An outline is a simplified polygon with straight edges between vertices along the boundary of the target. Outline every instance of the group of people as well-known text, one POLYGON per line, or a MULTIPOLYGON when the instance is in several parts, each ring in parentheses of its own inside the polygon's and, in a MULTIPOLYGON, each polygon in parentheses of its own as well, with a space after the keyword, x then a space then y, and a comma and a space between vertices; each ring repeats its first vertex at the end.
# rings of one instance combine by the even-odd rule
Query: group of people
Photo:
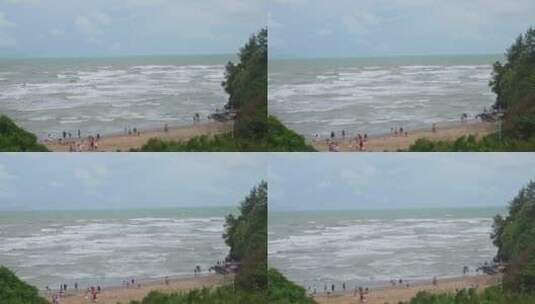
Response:
MULTIPOLYGON (((355 286, 354 290, 353 291, 353 296, 357 297, 357 295, 360 300, 360 303, 367 303, 370 292, 369 288, 359 287, 361 286, 355 286)), ((336 290, 336 285, 332 283, 329 287, 326 283, 323 288, 323 293, 328 296, 333 295, 335 294, 336 290)), ((343 294, 344 293, 348 291, 346 287, 346 283, 344 281, 341 286, 343 294)), ((318 290, 314 287, 312 291, 311 289, 313 288, 309 287, 309 291, 312 295, 316 295, 318 290)))
MULTIPOLYGON (((366 147, 365 146, 368 141, 368 136, 367 134, 361 135, 363 134, 358 133, 354 139, 355 145, 355 149, 358 151, 362 151, 360 152, 366 151, 366 147)), ((331 131, 330 136, 331 137, 327 139, 328 149, 329 147, 329 152, 338 152, 340 151, 340 147, 337 140, 336 139, 336 133, 333 131, 331 131)), ((343 142, 347 138, 345 137, 350 138, 347 134, 345 130, 341 130, 341 136, 343 142)), ((315 140, 319 140, 319 134, 315 134, 315 140)))
POLYGON ((407 130, 402 127, 395 127, 390 129, 390 134, 395 137, 402 136, 408 137, 408 133, 407 130))
POLYGON ((405 280, 404 282, 404 280, 400 278, 399 280, 392 279, 390 282, 391 286, 394 287, 398 286, 401 287, 405 287, 409 288, 410 286, 410 285, 409 281, 405 280))

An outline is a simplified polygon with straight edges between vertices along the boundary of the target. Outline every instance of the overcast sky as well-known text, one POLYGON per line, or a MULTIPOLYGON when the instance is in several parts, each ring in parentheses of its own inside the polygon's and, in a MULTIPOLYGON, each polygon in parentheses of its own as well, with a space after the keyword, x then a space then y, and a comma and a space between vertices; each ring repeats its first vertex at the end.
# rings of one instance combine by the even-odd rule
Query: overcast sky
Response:
POLYGON ((250 189, 266 177, 266 169, 263 156, 258 154, 222 153, 184 153, 110 154, 2 154, 0 156, 0 210, 56 209, 84 209, 174 207, 235 206, 249 193, 250 189))
POLYGON ((535 154, 531 153, 452 153, 448 154, 434 153, 427 154, 415 153, 382 153, 364 154, 346 153, 344 154, 278 154, 271 159, 268 173, 270 210, 274 211, 289 210, 356 209, 395 208, 505 206, 531 179, 535 180, 535 154))
POLYGON ((529 0, 363 0, 271 0, 269 21, 270 39, 270 57, 340 57, 390 55, 455 54, 477 53, 488 54, 502 54, 520 33, 525 32, 529 26, 534 26, 535 1, 529 0))
POLYGON ((236 53, 251 34, 266 26, 267 20, 265 0, 78 0, 0 0, 0 55, 39 56, 71 56, 157 54, 205 54, 236 53))

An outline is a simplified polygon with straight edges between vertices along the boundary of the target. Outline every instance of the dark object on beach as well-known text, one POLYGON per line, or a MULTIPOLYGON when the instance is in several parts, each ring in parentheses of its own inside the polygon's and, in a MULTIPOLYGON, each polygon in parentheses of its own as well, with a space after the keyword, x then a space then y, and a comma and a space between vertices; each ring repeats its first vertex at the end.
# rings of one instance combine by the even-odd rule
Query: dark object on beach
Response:
POLYGON ((239 271, 240 267, 240 262, 230 261, 218 264, 210 268, 212 269, 218 274, 223 274, 221 275, 236 273, 239 271))
POLYGON ((225 111, 217 111, 214 113, 208 116, 209 119, 213 119, 213 120, 221 122, 225 122, 235 120, 238 114, 238 111, 236 110, 227 110, 225 111))

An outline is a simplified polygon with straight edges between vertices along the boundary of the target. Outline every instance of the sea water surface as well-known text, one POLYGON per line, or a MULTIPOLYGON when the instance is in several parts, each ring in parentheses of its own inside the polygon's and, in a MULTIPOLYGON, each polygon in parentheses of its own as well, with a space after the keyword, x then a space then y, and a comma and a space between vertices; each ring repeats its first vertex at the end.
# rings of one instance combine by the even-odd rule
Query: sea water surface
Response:
POLYGON ((57 137, 64 131, 71 132, 73 136, 80 129, 83 136, 124 132, 125 128, 136 128, 141 129, 160 128, 167 124, 171 126, 190 124, 195 113, 199 113, 203 119, 211 113, 225 105, 227 97, 221 86, 224 76, 224 65, 230 60, 234 60, 233 55, 215 55, 211 56, 151 56, 108 58, 64 58, 42 59, 0 59, 0 113, 10 117, 23 127, 33 132, 43 139, 51 135, 57 137))
POLYGON ((503 58, 498 55, 469 55, 461 56, 394 57, 328 59, 274 59, 270 61, 269 84, 269 112, 278 117, 292 129, 307 137, 317 134, 325 137, 332 131, 340 132, 344 129, 348 134, 364 133, 375 135, 390 133, 390 129, 401 127, 407 130, 429 128, 434 123, 458 121, 462 113, 467 113, 472 118, 491 106, 495 98, 488 85, 491 75, 493 63, 503 58))
POLYGON ((490 239, 492 217, 499 213, 503 214, 504 210, 497 208, 482 208, 480 209, 442 209, 331 211, 303 212, 270 212, 269 231, 269 264, 283 272, 292 280, 305 287, 317 288, 317 292, 322 292, 325 285, 336 284, 339 288, 343 281, 350 286, 377 286, 386 285, 392 279, 402 279, 411 281, 428 280, 434 277, 453 277, 462 275, 463 266, 469 266, 472 272, 479 265, 491 260, 497 252, 490 239))
POLYGON ((72 287, 75 281, 82 287, 94 285, 109 286, 121 286, 121 280, 134 278, 139 281, 154 278, 192 276, 195 265, 200 265, 205 273, 218 260, 223 260, 229 251, 222 238, 225 215, 235 211, 231 208, 208 208, 206 209, 172 209, 150 210, 26 212, 0 212, 0 264, 12 269, 18 276, 41 289, 47 287, 56 288, 63 282, 72 287))

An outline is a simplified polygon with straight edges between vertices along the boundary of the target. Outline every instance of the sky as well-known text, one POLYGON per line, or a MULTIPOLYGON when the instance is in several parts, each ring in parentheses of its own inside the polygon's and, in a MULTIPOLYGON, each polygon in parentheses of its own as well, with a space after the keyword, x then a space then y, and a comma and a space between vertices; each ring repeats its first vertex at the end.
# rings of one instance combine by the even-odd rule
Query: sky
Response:
POLYGON ((345 57, 407 55, 466 54, 502 54, 512 43, 519 34, 525 32, 530 26, 534 26, 535 1, 530 0, 357 0, 270 0, 269 10, 270 56, 274 58, 281 57, 345 57))
POLYGON ((380 153, 362 154, 356 153, 326 154, 278 154, 270 160, 268 173, 269 189, 269 211, 340 210, 358 209, 411 208, 445 208, 506 206, 511 199, 531 180, 535 180, 535 153, 407 153, 380 153))
POLYGON ((0 0, 0 55, 32 57, 93 56, 147 55, 156 54, 234 54, 246 42, 249 36, 267 25, 267 17, 265 0, 89 0, 0 0))
POLYGON ((112 153, 92 154, 77 154, 1 153, 0 158, 0 210, 61 210, 149 208, 170 207, 197 207, 238 206, 253 186, 266 179, 265 157, 261 154, 221 153, 146 153, 116 154, 112 153))

